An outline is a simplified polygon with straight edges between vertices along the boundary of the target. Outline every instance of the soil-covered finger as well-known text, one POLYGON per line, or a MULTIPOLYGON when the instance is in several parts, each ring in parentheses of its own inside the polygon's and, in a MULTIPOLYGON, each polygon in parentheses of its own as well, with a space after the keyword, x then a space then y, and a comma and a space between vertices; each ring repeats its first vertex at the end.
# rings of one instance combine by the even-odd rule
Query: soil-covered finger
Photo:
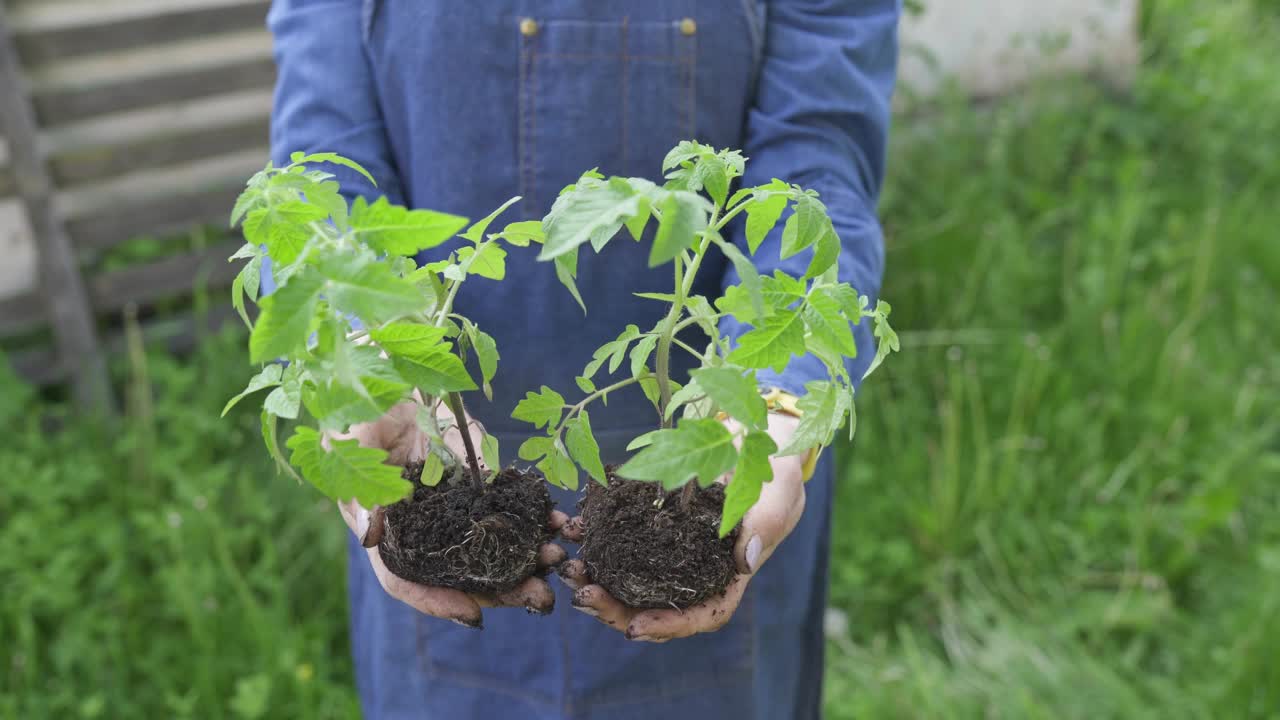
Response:
POLYGON ((601 622, 620 631, 625 630, 635 611, 627 607, 613 597, 602 587, 598 585, 586 585, 576 591, 572 600, 572 605, 577 609, 594 617, 601 622))
POLYGON ((551 613, 556 603, 554 593, 550 586, 545 580, 538 578, 529 578, 512 590, 495 594, 496 599, 500 605, 511 607, 522 607, 534 614, 545 615, 551 613))
POLYGON ((585 524, 581 516, 575 516, 566 521, 559 529, 559 536, 568 542, 581 543, 584 537, 585 531, 585 524))
POLYGON ((564 526, 572 519, 565 512, 558 510, 553 510, 550 514, 548 520, 548 528, 553 532, 559 533, 564 526))
POLYGON ((435 617, 451 620, 465 626, 480 629, 483 625, 481 607, 474 599, 463 592, 447 588, 422 585, 405 580, 391 573, 385 565, 377 548, 369 548, 367 552, 376 576, 383 588, 389 595, 423 613, 435 617))
POLYGON ((567 557, 567 551, 562 547, 553 543, 546 543, 539 548, 537 562, 538 569, 545 572, 557 567, 566 561, 567 557))
POLYGON ((629 639, 657 642, 686 637, 696 634, 717 631, 730 621, 739 604, 749 578, 745 576, 738 576, 726 590, 724 596, 689 608, 683 611, 671 610, 647 610, 636 614, 631 620, 625 633, 629 639))
POLYGON ((557 574, 565 584, 575 591, 587 585, 592 584, 585 565, 581 559, 572 559, 566 561, 556 568, 557 574))

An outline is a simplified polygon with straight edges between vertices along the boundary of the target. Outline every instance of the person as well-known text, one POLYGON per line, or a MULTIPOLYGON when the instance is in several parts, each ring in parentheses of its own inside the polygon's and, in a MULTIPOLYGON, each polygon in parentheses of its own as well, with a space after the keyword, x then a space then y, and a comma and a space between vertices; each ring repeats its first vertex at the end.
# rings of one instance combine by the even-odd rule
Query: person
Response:
MULTIPOLYGON (((277 164, 296 151, 335 151, 364 165, 378 181, 376 187, 349 170, 333 167, 348 195, 480 217, 515 194, 523 198, 502 221, 541 218, 562 188, 585 170, 657 179, 664 154, 682 138, 743 150, 748 160, 744 186, 782 179, 819 190, 842 241, 841 278, 874 299, 884 266, 882 236, 875 212, 882 181, 897 54, 898 0, 652 0, 492 0, 466 3, 437 0, 275 0, 268 16, 279 71, 270 139, 277 164)), ((825 602, 833 473, 831 453, 824 453, 811 481, 803 483, 800 457, 774 458, 774 478, 744 523, 736 555, 742 572, 727 594, 708 607, 637 612, 622 606, 571 562, 561 565, 564 581, 537 579, 502 597, 472 597, 457 591, 412 585, 386 573, 375 550, 361 547, 370 527, 368 512, 349 506, 351 639, 362 710, 369 719, 428 718, 799 720, 820 716, 825 602), (518 610, 481 608, 515 604, 550 614, 533 618, 518 610)), ((617 241, 600 254, 581 253, 578 284, 589 311, 585 314, 558 283, 552 263, 509 262, 505 281, 466 283, 457 307, 497 339, 502 359, 491 402, 473 401, 470 413, 510 453, 533 430, 509 416, 524 392, 544 385, 565 390, 598 347, 630 322, 648 328, 664 308, 633 294, 670 286, 669 269, 647 269, 645 243, 617 241)), ((638 391, 619 394, 592 416, 605 459, 622 459, 627 441, 655 424, 652 408, 638 391)), ((403 453, 421 441, 411 421, 396 412, 353 433, 363 441, 403 453)), ((806 381, 826 376, 815 358, 799 357, 783 373, 760 373, 761 386, 801 396, 806 381)), ((779 258, 781 224, 755 256, 763 269, 803 274, 807 257, 779 258)), ((722 257, 705 262, 695 292, 714 298, 738 277, 722 257)), ((866 323, 858 328, 857 378, 875 352, 866 323)), ((795 426, 795 419, 777 414, 769 427, 781 447, 795 426)), ((543 548, 548 565, 565 559, 564 549, 543 548)), ((572 509, 576 496, 557 491, 559 509, 572 509)))

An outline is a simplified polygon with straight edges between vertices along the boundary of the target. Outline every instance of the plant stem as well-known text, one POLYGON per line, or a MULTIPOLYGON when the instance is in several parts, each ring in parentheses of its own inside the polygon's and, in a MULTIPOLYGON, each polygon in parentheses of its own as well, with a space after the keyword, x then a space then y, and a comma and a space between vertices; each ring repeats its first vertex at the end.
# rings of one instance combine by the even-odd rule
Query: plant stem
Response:
MULTIPOLYGON (((672 397, 670 385, 670 351, 675 332, 675 327, 683 310, 684 294, 683 259, 677 256, 674 261, 675 271, 675 295, 670 311, 662 323, 656 352, 655 369, 659 391, 659 411, 662 429, 671 427, 671 421, 666 412, 672 397)), ((696 258, 690 266, 695 269, 698 258, 696 258)))
POLYGON ((595 391, 579 402, 569 407, 569 411, 557 427, 555 434, 561 432, 570 420, 590 403, 608 393, 653 377, 653 375, 645 373, 639 376, 626 379, 595 391))
POLYGON ((686 484, 682 490, 680 498, 681 508, 686 511, 690 510, 692 504, 696 496, 697 488, 697 484, 696 480, 692 480, 686 484))
POLYGON ((473 474, 472 481, 473 485, 479 492, 483 493, 485 489, 483 476, 480 470, 477 455, 469 431, 469 425, 464 404, 461 395, 456 392, 450 392, 446 397, 446 401, 454 415, 454 420, 460 432, 470 468, 473 474))

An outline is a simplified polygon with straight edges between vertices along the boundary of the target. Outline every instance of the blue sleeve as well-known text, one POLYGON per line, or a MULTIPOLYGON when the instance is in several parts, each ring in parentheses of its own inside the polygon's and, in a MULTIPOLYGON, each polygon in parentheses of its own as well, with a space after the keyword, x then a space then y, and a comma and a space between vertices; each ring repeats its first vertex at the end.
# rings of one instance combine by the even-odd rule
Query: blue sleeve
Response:
MULTIPOLYGON (((278 166, 288 164, 292 152, 334 152, 362 164, 379 183, 376 188, 359 174, 343 167, 328 165, 324 169, 334 174, 348 200, 361 195, 370 201, 385 194, 392 203, 404 204, 402 186, 390 147, 364 39, 368 20, 364 9, 373 5, 361 0, 273 0, 267 21, 274 38, 274 53, 278 71, 271 124, 272 161, 278 166)), ((273 291, 269 263, 264 263, 263 291, 273 291)))
MULTIPOLYGON (((781 0, 769 3, 764 52, 753 105, 748 114, 744 152, 748 159, 743 187, 762 185, 776 178, 817 190, 829 211, 842 245, 838 275, 874 303, 880 288, 884 263, 883 235, 875 212, 884 176, 891 96, 897 71, 897 31, 900 9, 898 0, 781 0)), ((824 365, 814 356, 795 357, 782 374, 767 370, 758 373, 760 384, 800 395, 806 382, 828 377, 824 365)), ((799 278, 809 263, 809 251, 784 260, 779 259, 782 226, 780 222, 754 256, 762 274, 780 269, 799 278)), ((874 343, 869 322, 857 326, 858 358, 850 363, 851 377, 857 382, 874 356, 874 343)), ((721 328, 729 337, 739 337, 747 328, 728 318, 721 328)), ((732 240, 746 249, 743 227, 739 222, 732 240)), ((740 281, 731 266, 724 279, 725 288, 740 281)))

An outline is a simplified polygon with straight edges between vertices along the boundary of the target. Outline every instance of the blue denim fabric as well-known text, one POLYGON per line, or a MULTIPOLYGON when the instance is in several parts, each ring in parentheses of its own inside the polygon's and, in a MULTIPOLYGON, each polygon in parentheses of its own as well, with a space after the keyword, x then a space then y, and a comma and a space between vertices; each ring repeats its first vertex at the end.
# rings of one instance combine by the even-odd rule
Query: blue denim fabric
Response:
MULTIPOLYGON (((380 182, 377 188, 343 168, 332 168, 351 195, 388 196, 394 202, 481 217, 514 194, 525 198, 503 220, 541 218, 561 188, 591 166, 607 174, 659 177, 662 155, 682 138, 743 150, 750 159, 745 184, 760 184, 776 176, 818 189, 830 210, 842 241, 841 276, 873 299, 879 291, 884 249, 875 211, 884 170, 885 144, 897 52, 898 0, 649 0, 643 4, 621 0, 275 0, 269 17, 280 71, 271 138, 277 163, 294 150, 339 152, 364 164, 380 182), (520 32, 525 17, 537 22, 536 33, 520 32)), ((656 646, 635 644, 569 608, 562 590, 554 616, 534 619, 516 611, 489 611, 482 634, 420 616, 384 595, 357 552, 351 570, 352 629, 361 695, 368 718, 730 718, 810 718, 818 715, 822 667, 821 614, 825 593, 831 472, 828 458, 811 484, 806 518, 754 581, 734 622, 716 634, 656 646)), ((524 262, 515 249, 505 282, 470 281, 461 292, 457 306, 497 339, 502 357, 492 403, 475 398, 471 408, 510 453, 529 429, 510 419, 510 411, 527 390, 546 384, 566 392, 596 346, 614 337, 627 322, 649 327, 659 319, 661 306, 632 293, 670 289, 669 268, 647 269, 645 246, 620 237, 601 254, 581 252, 578 283, 590 311, 585 316, 558 282, 550 264, 524 262)), ((652 410, 638 391, 619 393, 592 415, 608 459, 621 459, 627 439, 653 425, 652 410)), ((762 373, 761 382, 796 392, 825 373, 812 358, 796 358, 783 374, 762 373)), ((717 256, 705 262, 694 291, 713 297, 737 279, 730 265, 717 256)), ((756 253, 763 271, 803 272, 808 257, 778 258, 779 231, 756 253)), ((859 327, 855 377, 874 354, 869 328, 859 327)), ((575 498, 560 495, 559 506, 570 510, 575 498)), ((745 246, 740 225, 733 240, 745 246)))

